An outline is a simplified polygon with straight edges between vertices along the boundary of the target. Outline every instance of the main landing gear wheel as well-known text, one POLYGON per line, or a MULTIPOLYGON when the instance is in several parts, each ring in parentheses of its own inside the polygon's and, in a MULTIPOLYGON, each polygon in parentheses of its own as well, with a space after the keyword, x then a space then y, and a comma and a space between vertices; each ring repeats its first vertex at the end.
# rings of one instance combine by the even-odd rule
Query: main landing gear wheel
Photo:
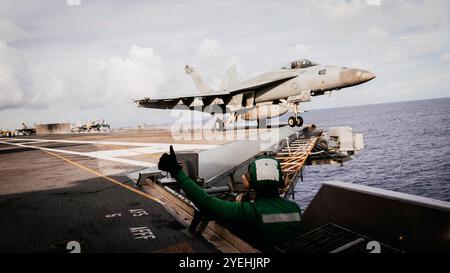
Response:
POLYGON ((297 127, 301 127, 302 126, 304 122, 302 117, 298 116, 300 117, 297 117, 296 124, 297 127))
POLYGON ((295 127, 297 123, 297 121, 295 117, 289 117, 288 121, 288 125, 291 127, 295 127))
POLYGON ((217 119, 214 124, 214 125, 212 129, 212 131, 223 131, 224 129, 224 124, 222 120, 217 119))

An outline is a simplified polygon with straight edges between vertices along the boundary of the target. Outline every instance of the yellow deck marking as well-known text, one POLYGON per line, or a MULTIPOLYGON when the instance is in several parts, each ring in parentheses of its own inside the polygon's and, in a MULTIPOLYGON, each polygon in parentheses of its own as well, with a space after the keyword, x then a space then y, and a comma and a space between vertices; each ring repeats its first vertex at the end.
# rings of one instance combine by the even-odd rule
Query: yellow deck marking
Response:
MULTIPOLYGON (((41 147, 32 146, 28 146, 28 147, 43 151, 44 152, 51 155, 61 159, 68 163, 95 175, 103 178, 119 186, 129 190, 142 196, 149 199, 154 201, 164 206, 164 202, 163 202, 159 199, 151 196, 147 194, 132 187, 122 183, 101 173, 91 169, 78 163, 58 154, 39 148, 41 147)), ((9 142, 0 141, 0 143, 7 144, 15 146, 21 146, 21 145, 9 143, 9 142)))
POLYGON ((49 151, 41 150, 44 152, 59 158, 67 162, 68 163, 80 168, 93 174, 103 178, 109 181, 122 187, 138 194, 144 197, 152 200, 160 204, 164 204, 162 201, 147 194, 132 187, 122 183, 101 173, 91 169, 65 157, 49 151))

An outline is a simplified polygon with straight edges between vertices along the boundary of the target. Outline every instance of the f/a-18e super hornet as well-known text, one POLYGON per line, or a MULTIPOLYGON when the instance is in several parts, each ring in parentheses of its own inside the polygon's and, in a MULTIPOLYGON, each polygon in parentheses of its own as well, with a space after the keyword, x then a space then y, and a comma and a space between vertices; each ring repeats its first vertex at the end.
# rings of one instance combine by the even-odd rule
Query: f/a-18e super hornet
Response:
POLYGON ((258 127, 265 127, 266 119, 284 115, 289 109, 294 114, 287 120, 290 127, 303 126, 303 119, 299 115, 301 102, 309 102, 313 96, 323 95, 327 92, 361 84, 375 78, 375 74, 362 69, 321 65, 306 59, 299 59, 279 69, 264 73, 241 82, 237 74, 236 66, 232 66, 227 71, 220 90, 215 91, 203 82, 201 78, 191 66, 186 65, 185 69, 187 74, 191 76, 199 92, 195 94, 171 97, 147 98, 136 101, 140 107, 160 109, 180 109, 182 105, 192 110, 202 111, 214 115, 216 119, 213 129, 222 131, 225 125, 241 119, 258 121, 258 127))

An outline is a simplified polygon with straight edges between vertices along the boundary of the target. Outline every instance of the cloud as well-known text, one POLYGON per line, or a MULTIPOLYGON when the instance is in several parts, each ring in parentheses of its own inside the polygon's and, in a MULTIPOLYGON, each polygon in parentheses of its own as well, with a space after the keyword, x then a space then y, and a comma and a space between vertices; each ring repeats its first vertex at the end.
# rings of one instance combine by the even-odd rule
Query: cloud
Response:
POLYGON ((388 33, 385 31, 377 27, 370 27, 365 34, 367 38, 370 43, 376 43, 378 44, 385 43, 389 42, 390 38, 388 33))
POLYGON ((29 34, 21 28, 19 27, 9 20, 5 18, 0 18, 0 40, 5 41, 3 42, 8 42, 20 39, 26 38, 29 34))
MULTIPOLYGON (((236 64, 239 76, 241 72, 240 69, 241 62, 239 58, 231 54, 226 50, 224 49, 222 41, 208 38, 203 38, 200 44, 196 50, 198 58, 194 61, 194 66, 203 79, 205 83, 211 86, 215 90, 219 90, 227 69, 236 64)), ((192 91, 185 91, 184 94, 192 94, 192 91)))
POLYGON ((219 41, 214 39, 204 38, 202 41, 200 46, 197 52, 200 57, 207 58, 218 58, 222 56, 223 54, 220 42, 219 41))
POLYGON ((162 58, 154 52, 153 48, 143 47, 133 45, 129 51, 127 57, 113 56, 105 60, 94 60, 82 66, 79 73, 67 79, 66 84, 67 88, 71 89, 68 95, 73 95, 75 98, 74 103, 83 108, 89 108, 110 105, 117 105, 127 103, 131 103, 133 99, 138 99, 146 97, 153 97, 159 94, 161 87, 165 82, 165 78, 162 58))
POLYGON ((370 6, 380 6, 381 4, 381 0, 366 0, 367 4, 370 6))
POLYGON ((15 49, 8 44, 9 42, 26 37, 27 33, 22 29, 7 19, 0 17, 0 110, 11 108, 21 107, 29 98, 31 92, 30 87, 32 84, 32 78, 26 62, 21 52, 15 49))
POLYGON ((130 50, 127 58, 123 59, 119 57, 113 57, 108 61, 101 64, 100 68, 106 72, 107 80, 107 92, 113 95, 122 95, 119 97, 134 98, 140 98, 155 95, 160 91, 161 86, 165 81, 163 62, 162 58, 154 52, 153 48, 141 47, 134 45, 130 50))
POLYGON ((448 52, 441 55, 441 61, 444 62, 450 62, 450 52, 448 52))
POLYGON ((308 51, 308 46, 307 46, 303 44, 296 44, 293 49, 295 53, 296 54, 300 57, 304 57, 308 54, 309 50, 308 51))
MULTIPOLYGON (((3 107, 25 107, 13 111, 27 111, 35 113, 47 113, 62 105, 83 110, 70 112, 66 116, 91 115, 97 111, 102 113, 111 110, 111 119, 122 119, 122 114, 113 110, 129 106, 132 111, 154 111, 147 109, 136 110, 130 99, 134 98, 192 94, 196 89, 190 78, 185 76, 184 64, 191 63, 202 76, 205 82, 217 87, 227 68, 233 63, 238 63, 246 79, 250 76, 279 67, 303 55, 322 64, 358 67, 376 72, 377 79, 367 84, 351 88, 337 96, 348 104, 368 103, 367 94, 359 91, 378 92, 380 100, 400 100, 433 95, 416 88, 410 78, 420 78, 425 69, 432 75, 443 76, 448 70, 450 41, 448 37, 450 2, 446 0, 422 1, 399 0, 395 1, 371 0, 328 0, 316 1, 288 0, 276 5, 271 0, 262 0, 256 5, 248 1, 200 1, 193 3, 182 1, 171 4, 138 0, 129 3, 101 1, 82 1, 82 5, 76 8, 67 6, 64 1, 58 5, 49 0, 43 0, 38 3, 22 0, 0 0, 0 15, 11 19, 0 19, 0 38, 3 42, 1 63, 2 71, 16 71, 0 75, 5 79, 1 84, 9 90, 20 90, 13 94, 1 93, 3 107), (413 90, 414 94, 406 94, 403 90, 413 90), (42 107, 39 111, 33 112, 35 107, 42 107), (28 72, 26 63, 31 64, 28 72), (115 20, 103 20, 110 17, 115 20)), ((450 96, 449 89, 441 85, 434 85, 441 96, 450 96)), ((136 114, 137 118, 151 116, 146 114, 136 114)), ((441 81, 449 81, 444 76, 441 81)))
POLYGON ((85 110, 91 109, 132 105, 132 100, 147 97, 152 97, 160 95, 161 89, 166 80, 162 58, 154 52, 152 48, 133 45, 124 57, 116 55, 103 59, 83 60, 76 65, 64 67, 61 71, 55 71, 55 67, 38 67, 33 69, 31 73, 17 51, 0 42, 0 109, 11 108, 19 108, 50 109, 54 104, 72 106, 85 110))
POLYGON ((0 110, 11 108, 21 107, 29 98, 31 92, 30 88, 32 83, 32 79, 26 63, 20 52, 9 46, 4 41, 0 41, 0 110))

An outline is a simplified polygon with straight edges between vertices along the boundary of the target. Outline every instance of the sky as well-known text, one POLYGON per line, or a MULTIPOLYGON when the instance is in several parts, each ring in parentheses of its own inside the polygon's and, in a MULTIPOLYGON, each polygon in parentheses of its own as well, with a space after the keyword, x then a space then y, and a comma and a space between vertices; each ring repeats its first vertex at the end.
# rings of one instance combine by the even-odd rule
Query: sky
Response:
POLYGON ((219 88, 225 69, 236 63, 243 79, 280 67, 298 58, 305 57, 322 64, 362 68, 376 73, 377 78, 365 84, 335 92, 330 96, 322 96, 302 105, 305 110, 367 104, 445 97, 450 97, 450 0, 417 1, 403 0, 368 0, 274 1, 222 0, 218 1, 78 0, 1 0, 0 5, 0 128, 19 129, 21 123, 81 122, 102 117, 114 127, 157 123, 170 119, 166 111, 138 108, 132 99, 173 95, 192 94, 196 92, 194 84, 184 72, 184 65, 191 64, 212 87, 219 88))

